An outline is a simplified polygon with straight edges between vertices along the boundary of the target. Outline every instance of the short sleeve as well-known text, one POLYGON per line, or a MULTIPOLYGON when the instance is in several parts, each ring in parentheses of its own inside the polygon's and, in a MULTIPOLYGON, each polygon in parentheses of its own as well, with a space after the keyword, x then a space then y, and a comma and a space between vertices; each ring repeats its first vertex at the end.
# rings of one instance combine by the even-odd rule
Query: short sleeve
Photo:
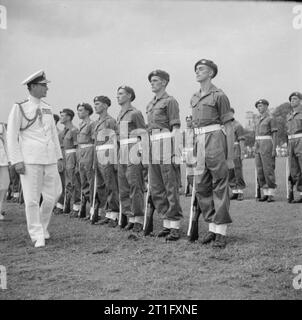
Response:
POLYGON ((136 128, 141 128, 145 129, 146 127, 144 118, 141 112, 139 111, 137 111, 132 114, 132 120, 135 124, 136 128))
POLYGON ((276 132, 278 131, 277 122, 275 117, 273 117, 272 119, 271 117, 270 124, 271 132, 276 132))
POLYGON ((169 99, 167 107, 167 112, 169 120, 169 124, 171 128, 173 126, 176 125, 180 125, 179 107, 179 105, 177 101, 173 98, 171 99, 169 99))
POLYGON ((231 112, 229 99, 227 97, 224 93, 220 94, 219 94, 217 98, 217 103, 218 113, 222 124, 224 124, 228 122, 233 120, 233 113, 231 112))

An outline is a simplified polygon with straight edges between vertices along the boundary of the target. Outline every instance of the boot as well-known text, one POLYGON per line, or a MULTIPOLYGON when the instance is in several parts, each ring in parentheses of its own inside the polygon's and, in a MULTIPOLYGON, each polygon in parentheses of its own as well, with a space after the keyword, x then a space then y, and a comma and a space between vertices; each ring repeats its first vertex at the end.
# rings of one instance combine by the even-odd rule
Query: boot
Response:
POLYGON ((264 202, 268 200, 268 196, 266 195, 264 196, 258 200, 260 201, 258 202, 264 202))
POLYGON ((134 223, 134 226, 132 231, 138 233, 142 231, 143 229, 143 225, 140 223, 134 223))
POLYGON ((118 221, 116 220, 109 219, 110 221, 108 223, 108 227, 113 228, 114 228, 118 225, 118 221))
POLYGON ((178 229, 171 228, 170 231, 171 232, 167 235, 166 240, 167 241, 176 241, 180 239, 180 230, 178 229))
POLYGON ((129 223, 125 226, 124 230, 129 231, 134 227, 134 223, 128 222, 129 223))
POLYGON ((237 193, 233 193, 231 197, 230 196, 230 200, 234 200, 238 198, 239 194, 237 193))
POLYGON ((226 236, 220 234, 216 234, 216 237, 214 242, 212 246, 214 247, 212 248, 217 248, 224 249, 226 246, 226 236))
POLYGON ((216 238, 216 234, 210 231, 208 231, 203 237, 201 240, 202 245, 203 244, 207 244, 213 241, 215 241, 216 238))
POLYGON ((96 221, 97 223, 99 219, 98 212, 99 207, 97 204, 94 209, 93 215, 92 215, 91 219, 91 223, 92 225, 96 223, 96 221))
POLYGON ((169 235, 170 233, 170 229, 166 228, 164 228, 158 233, 157 237, 165 237, 169 235))
POLYGON ((292 201, 292 203, 302 203, 302 196, 300 196, 300 198, 292 201))
POLYGON ((267 202, 274 202, 275 201, 273 197, 274 196, 269 195, 271 196, 268 196, 267 202))
POLYGON ((238 193, 238 195, 237 200, 240 201, 244 200, 244 198, 243 193, 238 193))

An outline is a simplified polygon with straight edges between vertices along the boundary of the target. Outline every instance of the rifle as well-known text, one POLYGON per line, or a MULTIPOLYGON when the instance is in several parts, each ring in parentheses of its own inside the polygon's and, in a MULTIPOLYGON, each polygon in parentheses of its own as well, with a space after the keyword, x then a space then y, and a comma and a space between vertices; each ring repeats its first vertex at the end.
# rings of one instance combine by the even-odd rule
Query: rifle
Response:
POLYGON ((289 161, 289 157, 287 157, 286 162, 286 185, 287 197, 288 203, 291 203, 294 199, 294 193, 293 191, 294 185, 292 177, 290 173, 289 161))
POLYGON ((260 199, 261 197, 261 189, 258 181, 257 174, 257 169, 255 166, 255 196, 256 200, 260 199))
POLYGON ((93 196, 92 205, 90 209, 90 218, 91 224, 93 224, 98 221, 98 210, 95 210, 96 191, 97 189, 97 168, 95 168, 94 179, 94 183, 93 196))
POLYGON ((145 210, 144 219, 144 224, 143 228, 144 232, 144 236, 148 236, 152 231, 153 233, 153 216, 155 209, 151 196, 150 189, 150 183, 149 174, 148 176, 148 182, 146 200, 145 210))
POLYGON ((197 240, 199 236, 198 231, 198 222, 201 212, 196 196, 195 177, 194 178, 193 183, 193 187, 191 201, 190 212, 189 225, 187 234, 189 242, 193 242, 197 240))

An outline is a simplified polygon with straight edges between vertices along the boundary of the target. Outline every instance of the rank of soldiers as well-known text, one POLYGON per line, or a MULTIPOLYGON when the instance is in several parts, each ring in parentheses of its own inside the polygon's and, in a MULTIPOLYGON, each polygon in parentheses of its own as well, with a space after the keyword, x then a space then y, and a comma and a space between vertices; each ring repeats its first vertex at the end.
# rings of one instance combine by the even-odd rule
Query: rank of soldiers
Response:
MULTIPOLYGON (((162 70, 156 70, 147 75, 154 97, 146 106, 147 124, 142 113, 132 105, 136 95, 130 86, 120 86, 117 90, 117 101, 121 109, 116 120, 108 112, 112 101, 105 95, 96 96, 93 100, 94 109, 89 103, 79 103, 76 108, 80 121, 79 129, 72 123, 76 112, 66 107, 60 113, 60 117, 52 115, 52 109, 42 98, 46 96, 49 82, 46 78, 45 72, 41 70, 24 80, 29 92, 29 98, 14 105, 8 120, 7 141, 2 143, 8 150, 9 159, 3 160, 0 166, 8 166, 8 160, 12 163, 11 177, 15 172, 21 179, 29 234, 36 247, 43 247, 50 236, 47 230, 53 208, 55 214, 65 214, 113 228, 118 226, 134 234, 154 235, 153 224, 153 215, 155 211, 162 219, 162 228, 155 234, 169 241, 178 241, 183 217, 179 194, 181 184, 180 163, 186 163, 186 177, 185 194, 191 198, 188 234, 190 242, 199 239, 198 220, 201 213, 208 226, 208 231, 201 239, 202 244, 212 243, 214 248, 225 248, 228 224, 233 223, 229 211, 231 199, 244 200, 243 191, 246 186, 242 170, 243 151, 245 138, 243 127, 234 118, 235 110, 231 107, 227 95, 211 82, 218 72, 218 66, 211 60, 201 59, 193 67, 200 90, 192 96, 190 104, 191 114, 186 118, 187 128, 180 131, 179 105, 176 99, 167 93, 166 89, 170 80, 169 74, 162 70), (90 118, 95 110, 99 120, 93 122, 90 118), (65 127, 61 132, 56 126, 59 121, 65 127)), ((260 201, 273 202, 276 187, 275 174, 275 163, 277 140, 277 122, 268 112, 269 101, 260 98, 255 105, 260 115, 255 131, 255 198, 260 201)), ((288 117, 288 135, 289 157, 287 163, 287 194, 288 202, 302 203, 302 94, 294 91, 289 98, 293 111, 288 117), (301 197, 295 200, 293 191, 295 186, 301 197)), ((19 197, 19 189, 14 188, 13 195, 19 197)))

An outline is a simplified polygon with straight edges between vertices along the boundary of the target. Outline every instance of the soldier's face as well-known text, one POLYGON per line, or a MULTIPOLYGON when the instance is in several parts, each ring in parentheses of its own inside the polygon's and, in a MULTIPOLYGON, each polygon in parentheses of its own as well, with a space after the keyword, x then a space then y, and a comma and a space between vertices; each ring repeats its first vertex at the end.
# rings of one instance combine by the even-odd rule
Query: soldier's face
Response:
POLYGON ((152 76, 150 82, 152 92, 156 92, 155 93, 160 91, 161 90, 166 87, 167 82, 161 78, 157 76, 152 76))
POLYGON ((104 103, 97 101, 94 103, 95 111, 98 115, 99 114, 106 110, 107 109, 107 105, 104 103))
POLYGON ((79 119, 85 119, 88 115, 89 117, 89 114, 87 110, 82 106, 80 106, 77 111, 79 119))
POLYGON ((31 88, 31 94, 35 97, 40 99, 41 98, 46 97, 48 89, 48 88, 47 84, 33 84, 31 88))
POLYGON ((260 114, 262 114, 266 112, 268 107, 266 104, 259 103, 257 106, 257 108, 260 114))
POLYGON ((64 124, 65 123, 67 122, 66 117, 66 113, 61 112, 60 115, 60 123, 64 124))
POLYGON ((197 82, 201 82, 211 78, 212 74, 213 74, 213 70, 209 67, 206 65, 197 65, 195 72, 196 76, 196 78, 197 82))
POLYGON ((294 96, 293 95, 290 101, 291 106, 294 108, 299 106, 301 102, 301 101, 298 97, 294 96))
POLYGON ((122 105, 128 102, 130 102, 131 98, 131 96, 127 91, 123 89, 119 89, 117 93, 117 100, 119 105, 122 105))

